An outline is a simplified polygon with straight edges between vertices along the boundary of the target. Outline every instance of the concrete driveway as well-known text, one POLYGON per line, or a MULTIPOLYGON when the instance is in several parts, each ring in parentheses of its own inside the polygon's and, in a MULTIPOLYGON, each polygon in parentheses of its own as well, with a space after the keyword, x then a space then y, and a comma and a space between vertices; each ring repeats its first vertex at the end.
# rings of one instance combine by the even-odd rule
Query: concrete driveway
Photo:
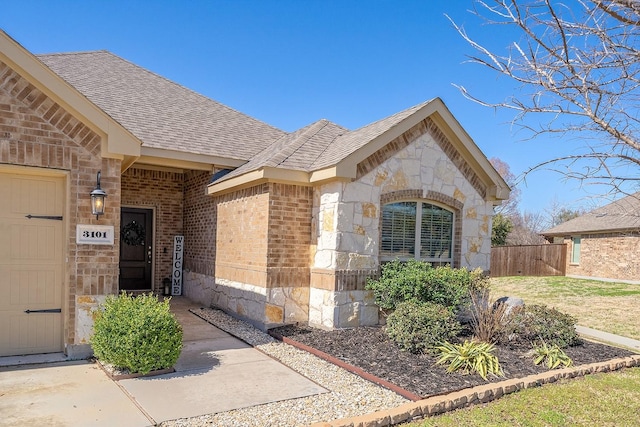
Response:
POLYGON ((308 396, 326 392, 323 388, 266 355, 213 326, 187 310, 200 307, 181 297, 172 299, 172 310, 183 327, 183 350, 173 373, 156 376, 113 381, 97 364, 86 361, 67 361, 52 363, 4 366, 11 363, 7 358, 0 359, 0 426, 46 425, 51 426, 151 426, 166 420, 192 417, 272 402, 308 396))

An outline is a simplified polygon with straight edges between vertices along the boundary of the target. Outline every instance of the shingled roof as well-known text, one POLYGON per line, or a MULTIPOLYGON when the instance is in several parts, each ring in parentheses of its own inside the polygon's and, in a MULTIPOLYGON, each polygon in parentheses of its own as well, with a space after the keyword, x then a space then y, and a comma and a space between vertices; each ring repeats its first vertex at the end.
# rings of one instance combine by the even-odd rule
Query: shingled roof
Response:
POLYGON ((308 184, 336 179, 354 179, 357 175, 357 165, 428 117, 432 118, 487 188, 486 197, 490 200, 501 200, 507 197, 510 189, 439 98, 419 104, 353 131, 326 120, 317 121, 293 133, 287 133, 208 98, 106 51, 87 52, 38 55, 39 64, 43 64, 59 78, 63 79, 83 101, 87 100, 128 135, 142 143, 141 151, 128 153, 129 160, 123 163, 125 169, 135 163, 206 170, 213 166, 235 169, 223 176, 219 176, 207 189, 210 195, 242 186, 270 180, 308 184))
POLYGON ((640 230, 640 192, 638 192, 594 210, 586 214, 563 223, 541 233, 543 236, 560 236, 575 235, 585 233, 599 233, 617 231, 640 230))
POLYGON ((36 55, 42 62, 130 132, 143 142, 142 146, 190 153, 216 156, 242 160, 249 160, 285 134, 285 132, 208 98, 106 51, 36 55))
POLYGON ((335 165, 346 157, 365 145, 403 120, 428 103, 428 101, 353 131, 344 128, 325 119, 313 123, 297 131, 282 137, 247 163, 218 180, 220 182, 265 167, 269 167, 310 172, 335 165))

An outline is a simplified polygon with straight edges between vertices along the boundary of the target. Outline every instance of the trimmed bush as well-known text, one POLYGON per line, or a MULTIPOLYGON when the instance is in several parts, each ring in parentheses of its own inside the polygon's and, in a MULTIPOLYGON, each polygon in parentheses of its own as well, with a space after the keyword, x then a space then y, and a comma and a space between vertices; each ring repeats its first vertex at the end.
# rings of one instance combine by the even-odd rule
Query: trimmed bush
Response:
POLYGON ((508 317, 499 337, 499 342, 503 344, 509 344, 513 346, 538 346, 544 343, 561 348, 577 345, 581 343, 579 336, 575 329, 576 321, 574 317, 544 305, 526 305, 514 309, 508 317))
POLYGON ((416 353, 430 351, 438 345, 455 337, 461 331, 461 326, 453 313, 444 306, 432 303, 421 303, 413 301, 407 301, 399 304, 396 309, 387 319, 386 331, 389 337, 404 350, 416 353))
POLYGON ((134 297, 123 292, 118 296, 108 296, 101 310, 96 312, 94 320, 94 333, 90 340, 95 356, 100 360, 111 364, 120 369, 126 369, 133 373, 145 374, 153 370, 170 368, 175 364, 181 352, 182 346, 182 328, 169 309, 169 299, 161 302, 151 294, 134 297))
POLYGON ((433 268, 430 263, 414 260, 403 261, 395 260, 382 265, 380 279, 369 279, 366 288, 373 291, 376 303, 381 309, 391 311, 396 309, 397 305, 404 301, 425 302, 440 304, 452 310, 456 310, 469 302, 470 291, 488 287, 488 280, 479 269, 471 271, 464 268, 456 269, 449 266, 433 268))

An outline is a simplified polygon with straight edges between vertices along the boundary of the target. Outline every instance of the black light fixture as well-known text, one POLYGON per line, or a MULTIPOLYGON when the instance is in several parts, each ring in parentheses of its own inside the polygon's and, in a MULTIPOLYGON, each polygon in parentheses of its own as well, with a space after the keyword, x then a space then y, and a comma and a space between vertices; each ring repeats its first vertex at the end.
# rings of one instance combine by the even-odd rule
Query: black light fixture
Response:
POLYGON ((100 185, 101 171, 97 171, 97 182, 96 187, 90 194, 91 198, 92 214, 96 215, 96 219, 98 219, 100 215, 104 215, 104 205, 105 197, 107 196, 106 192, 101 189, 100 185))

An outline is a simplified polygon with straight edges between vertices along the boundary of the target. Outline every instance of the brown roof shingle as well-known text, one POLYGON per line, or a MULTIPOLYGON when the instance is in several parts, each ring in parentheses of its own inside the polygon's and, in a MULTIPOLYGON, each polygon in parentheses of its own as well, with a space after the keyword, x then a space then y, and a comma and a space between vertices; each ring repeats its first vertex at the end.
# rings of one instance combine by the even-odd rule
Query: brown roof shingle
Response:
POLYGON ((638 192, 594 210, 586 214, 563 223, 541 233, 541 234, 547 236, 572 235, 589 232, 595 233, 611 231, 636 230, 640 229, 640 192, 638 192))
POLYGON ((293 170, 310 171, 312 165, 322 154, 331 142, 344 133, 348 131, 338 125, 323 119, 282 137, 276 141, 245 164, 229 173, 218 181, 223 181, 265 167, 272 167, 293 170))
POLYGON ((248 160, 270 145, 275 140, 283 136, 285 132, 219 103, 149 71, 106 51, 37 55, 42 62, 130 132, 143 142, 144 147, 149 147, 244 160, 248 160))

